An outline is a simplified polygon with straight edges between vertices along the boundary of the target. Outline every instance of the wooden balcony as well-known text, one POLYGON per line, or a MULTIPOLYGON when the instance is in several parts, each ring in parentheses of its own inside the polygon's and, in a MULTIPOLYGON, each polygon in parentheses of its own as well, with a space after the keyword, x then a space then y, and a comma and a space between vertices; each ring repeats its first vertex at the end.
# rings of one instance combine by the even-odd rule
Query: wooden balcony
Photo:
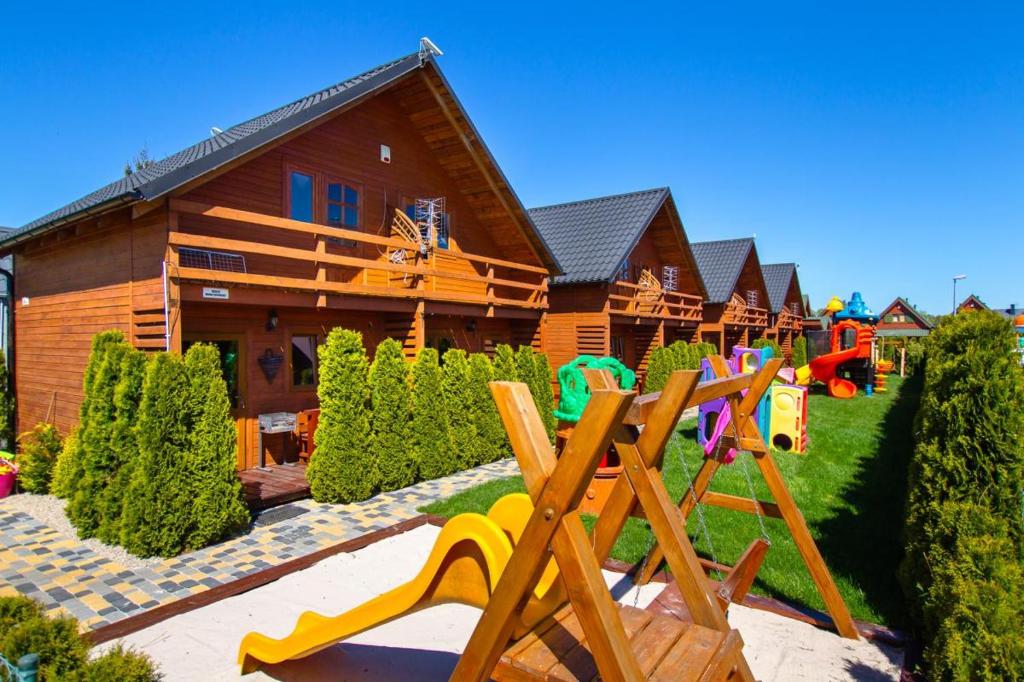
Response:
POLYGON ((785 329, 799 332, 802 328, 803 319, 786 308, 783 308, 776 318, 776 327, 780 329, 785 329))
POLYGON ((699 296, 645 287, 634 283, 619 280, 610 285, 608 300, 608 312, 614 315, 663 319, 669 321, 700 323, 702 319, 702 298, 699 296))
POLYGON ((722 324, 752 327, 760 327, 764 328, 768 326, 768 313, 767 309, 748 305, 737 297, 725 304, 721 320, 722 324))
POLYGON ((327 296, 374 297, 513 308, 540 311, 547 308, 548 272, 545 268, 460 251, 435 249, 425 257, 412 242, 398 238, 309 223, 248 211, 181 200, 171 200, 172 226, 169 239, 172 266, 171 277, 181 282, 198 282, 317 294, 317 306, 327 306, 327 296), (182 249, 198 250, 243 261, 242 268, 198 267, 180 258, 182 249), (365 258, 364 244, 372 245, 376 258, 365 258))

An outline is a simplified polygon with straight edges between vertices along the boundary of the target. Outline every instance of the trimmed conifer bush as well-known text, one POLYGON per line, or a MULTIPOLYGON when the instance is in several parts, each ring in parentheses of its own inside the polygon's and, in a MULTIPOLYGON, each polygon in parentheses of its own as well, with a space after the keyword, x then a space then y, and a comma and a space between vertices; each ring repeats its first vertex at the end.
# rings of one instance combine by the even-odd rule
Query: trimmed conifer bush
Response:
POLYGON ((764 348, 770 348, 772 351, 772 358, 784 358, 781 347, 776 340, 772 339, 761 338, 756 340, 751 344, 751 348, 757 349, 764 348))
POLYGON ((67 506, 67 515, 81 538, 94 537, 100 525, 99 500, 115 472, 115 458, 112 448, 112 433, 115 419, 114 392, 119 381, 122 361, 131 348, 124 340, 107 344, 92 380, 87 410, 79 432, 83 476, 67 506))
POLYGON ((73 493, 75 482, 74 477, 78 474, 75 461, 80 451, 78 446, 77 439, 78 428, 76 426, 64 440, 63 445, 55 463, 49 492, 62 499, 68 499, 73 493))
POLYGON ((535 367, 534 372, 535 386, 531 388, 537 407, 540 412, 549 439, 554 442, 557 426, 557 419, 554 415, 553 372, 549 359, 545 353, 535 353, 534 358, 535 367))
POLYGON ((415 455, 422 481, 441 477, 448 471, 454 458, 449 432, 447 412, 442 391, 442 375, 437 350, 423 347, 418 353, 412 371, 413 389, 412 394, 413 414, 411 424, 415 455))
POLYGON ((418 474, 411 439, 411 394, 409 370, 404 358, 402 345, 398 340, 387 338, 378 345, 369 372, 371 399, 371 443, 372 459, 376 462, 380 477, 380 489, 384 491, 396 490, 414 483, 418 474))
POLYGON ((97 503, 99 508, 99 525, 95 535, 108 544, 120 543, 123 497, 129 486, 138 455, 138 445, 136 423, 146 370, 147 356, 141 351, 131 348, 123 357, 120 372, 120 378, 114 392, 114 423, 111 431, 110 446, 113 457, 113 474, 109 482, 100 495, 97 503))
POLYGON ((474 410, 478 437, 481 442, 482 462, 491 462, 511 455, 510 445, 488 385, 492 378, 493 371, 490 359, 484 353, 473 353, 469 358, 470 385, 472 392, 472 405, 474 410))
POLYGON ((50 491, 54 468, 63 446, 59 431, 53 424, 40 423, 31 431, 22 434, 19 438, 19 451, 15 459, 19 469, 18 484, 24 491, 37 494, 46 494, 50 491))
POLYGON ((161 353, 154 356, 147 368, 138 415, 138 459, 125 495, 122 515, 121 544, 132 553, 141 556, 173 556, 184 550, 191 520, 189 511, 192 489, 186 460, 190 439, 183 415, 188 408, 189 381, 183 359, 175 354, 161 353))
POLYGON ((536 368, 533 360, 534 352, 531 346, 520 345, 515 353, 516 373, 519 382, 526 383, 531 390, 532 395, 536 385, 536 368))
POLYGON ((495 349, 493 361, 493 376, 495 381, 509 381, 516 382, 520 380, 515 354, 511 346, 507 344, 498 344, 495 349))
POLYGON ((226 384, 223 378, 218 348, 210 344, 199 343, 191 346, 183 359, 189 383, 185 416, 187 424, 188 440, 185 463, 188 473, 187 482, 191 504, 186 509, 189 519, 185 545, 189 550, 204 547, 245 526, 249 520, 248 510, 243 500, 241 484, 236 472, 237 448, 237 433, 226 384))
POLYGON ((644 384, 644 393, 650 393, 659 391, 663 389, 675 367, 676 356, 670 348, 662 347, 654 348, 649 357, 646 378, 644 384))
POLYGON ((476 411, 471 402, 474 396, 472 387, 469 363, 465 351, 453 348, 446 351, 443 357, 443 369, 442 392, 446 411, 453 457, 442 468, 444 475, 475 466, 483 462, 486 456, 483 440, 478 436, 476 420, 476 411))
POLYGON ((11 390, 10 375, 4 352, 0 351, 0 449, 8 450, 13 446, 14 423, 14 397, 11 390))
POLYGON ((370 434, 368 407, 369 398, 368 375, 369 364, 360 332, 337 328, 330 332, 325 342, 318 350, 320 372, 318 394, 321 411, 315 437, 315 446, 307 471, 313 497, 317 502, 344 503, 365 500, 375 492, 378 480, 377 469, 368 447, 370 434))
POLYGON ((793 367, 798 368, 805 366, 808 362, 807 357, 807 340, 805 336, 802 335, 795 338, 793 343, 791 363, 793 367))

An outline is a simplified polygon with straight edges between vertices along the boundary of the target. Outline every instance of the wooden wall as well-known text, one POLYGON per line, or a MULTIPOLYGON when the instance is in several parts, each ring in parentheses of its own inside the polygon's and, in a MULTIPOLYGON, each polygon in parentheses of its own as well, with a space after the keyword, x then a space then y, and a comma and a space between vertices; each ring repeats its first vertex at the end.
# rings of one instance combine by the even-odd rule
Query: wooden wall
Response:
POLYGON ((667 265, 676 265, 679 269, 678 287, 677 292, 686 294, 702 295, 693 263, 691 255, 682 251, 689 246, 679 237, 678 230, 671 217, 667 205, 663 204, 628 257, 632 268, 628 280, 636 284, 641 267, 649 267, 653 275, 661 281, 662 277, 662 266, 667 265))
POLYGON ((120 329, 134 342, 137 336, 151 336, 152 328, 135 323, 156 310, 163 311, 162 258, 166 245, 166 215, 158 211, 132 223, 128 209, 82 223, 61 238, 36 241, 15 254, 15 338, 18 432, 25 431, 48 417, 65 434, 77 423, 82 393, 82 376, 93 335, 107 329, 120 329))

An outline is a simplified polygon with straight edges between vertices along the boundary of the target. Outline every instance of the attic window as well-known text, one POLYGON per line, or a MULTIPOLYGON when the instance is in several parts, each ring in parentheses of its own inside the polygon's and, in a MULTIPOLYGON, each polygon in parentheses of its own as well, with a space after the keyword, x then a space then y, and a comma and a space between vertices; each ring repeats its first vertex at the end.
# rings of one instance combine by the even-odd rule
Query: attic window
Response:
POLYGON ((793 314, 799 317, 802 313, 801 308, 801 304, 797 302, 791 302, 791 309, 793 314))
POLYGON ((753 307, 759 307, 759 298, 757 290, 748 290, 746 293, 746 302, 748 306, 753 307))

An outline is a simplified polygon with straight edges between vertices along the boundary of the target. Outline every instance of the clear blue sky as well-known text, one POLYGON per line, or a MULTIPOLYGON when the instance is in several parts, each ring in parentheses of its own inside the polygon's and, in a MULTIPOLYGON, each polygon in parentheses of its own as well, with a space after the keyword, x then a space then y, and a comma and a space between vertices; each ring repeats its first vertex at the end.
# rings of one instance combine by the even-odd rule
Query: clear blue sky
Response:
POLYGON ((130 4, 117 11, 21 2, 5 8, 0 40, 0 224, 21 225, 116 178, 125 161, 144 145, 159 158, 207 136, 210 126, 226 127, 416 48, 418 37, 428 35, 447 52, 439 63, 527 207, 663 185, 671 186, 692 241, 755 235, 763 262, 797 260, 804 289, 816 307, 858 289, 877 311, 899 294, 931 313, 951 308, 951 275, 967 273, 959 293, 974 292, 992 306, 1024 303, 1024 11, 1011 6, 862 5, 834 9, 810 3, 779 8, 777 3, 731 4, 722 10, 672 5, 653 10, 631 2, 560 9, 559 4, 476 3, 451 9, 440 3, 346 3, 249 3, 243 10, 216 3, 130 4))

